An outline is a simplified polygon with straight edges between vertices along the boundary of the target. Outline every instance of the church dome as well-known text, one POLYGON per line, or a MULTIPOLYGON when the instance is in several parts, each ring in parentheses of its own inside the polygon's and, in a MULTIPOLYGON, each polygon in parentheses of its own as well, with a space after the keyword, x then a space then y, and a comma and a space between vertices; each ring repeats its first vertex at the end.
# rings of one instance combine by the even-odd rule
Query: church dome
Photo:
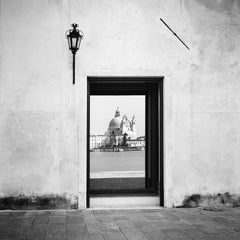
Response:
POLYGON ((119 107, 117 107, 117 110, 116 110, 114 118, 110 121, 109 125, 109 129, 114 130, 112 129, 117 129, 121 127, 122 117, 120 115, 119 107))
POLYGON ((122 120, 122 117, 118 116, 119 117, 115 117, 110 121, 109 125, 109 129, 116 129, 120 128, 122 120))

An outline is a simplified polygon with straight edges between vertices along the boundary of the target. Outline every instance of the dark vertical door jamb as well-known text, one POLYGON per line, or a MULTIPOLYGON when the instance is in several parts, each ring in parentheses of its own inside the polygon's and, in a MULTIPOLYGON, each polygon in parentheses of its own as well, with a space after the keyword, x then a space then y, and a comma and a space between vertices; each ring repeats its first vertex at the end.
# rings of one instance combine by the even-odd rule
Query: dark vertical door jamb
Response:
POLYGON ((146 160, 145 158, 146 164, 145 168, 146 176, 146 188, 152 188, 152 170, 151 172, 152 164, 152 151, 151 147, 152 143, 152 139, 151 122, 151 110, 152 102, 151 93, 151 89, 148 88, 147 90, 146 101, 146 133, 145 140, 146 150, 145 148, 146 154, 146 160))
POLYGON ((159 126, 159 147, 158 145, 159 149, 159 178, 160 184, 159 182, 160 196, 160 206, 164 206, 164 146, 163 142, 164 138, 164 128, 163 124, 164 120, 164 111, 163 106, 164 108, 164 104, 163 99, 164 101, 163 94, 163 79, 161 79, 161 80, 158 84, 158 108, 159 122, 158 120, 159 126))
POLYGON ((88 79, 87 82, 87 145, 87 172, 86 176, 87 176, 87 188, 86 190, 87 194, 86 205, 88 209, 90 206, 90 151, 89 153, 90 145, 89 147, 90 143, 90 83, 88 79))
POLYGON ((148 92, 145 96, 145 188, 148 188, 148 180, 149 176, 148 171, 148 131, 149 133, 148 124, 148 109, 149 99, 148 92))
POLYGON ((152 160, 153 158, 152 165, 152 179, 153 185, 152 187, 158 192, 159 192, 159 188, 158 181, 159 180, 158 173, 159 163, 158 140, 159 133, 158 130, 159 129, 158 126, 159 121, 158 114, 158 83, 154 83, 151 88, 152 90, 152 95, 151 97, 152 101, 151 118, 151 122, 152 128, 151 126, 152 134, 152 160))

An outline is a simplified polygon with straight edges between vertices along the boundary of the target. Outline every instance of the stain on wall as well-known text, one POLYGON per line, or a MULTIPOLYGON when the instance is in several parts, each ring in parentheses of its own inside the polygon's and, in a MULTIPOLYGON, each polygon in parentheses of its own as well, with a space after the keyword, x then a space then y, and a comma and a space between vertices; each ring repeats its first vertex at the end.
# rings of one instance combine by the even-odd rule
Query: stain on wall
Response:
POLYGON ((56 195, 50 194, 52 195, 32 196, 27 196, 23 195, 13 196, 4 197, 0 198, 0 210, 27 210, 36 209, 40 210, 51 209, 77 209, 77 199, 68 199, 66 195, 56 195))
POLYGON ((234 11, 237 7, 238 11, 240 7, 240 1, 238 0, 231 0, 227 1, 221 0, 215 0, 211 1, 203 0, 197 0, 197 2, 201 5, 205 6, 208 9, 212 11, 229 12, 234 11))
POLYGON ((221 193, 215 194, 205 194, 207 195, 194 194, 190 196, 186 196, 183 202, 182 206, 178 206, 181 207, 185 207, 189 208, 196 207, 203 207, 209 209, 217 209, 227 207, 239 207, 240 205, 240 196, 235 194, 231 194, 228 192, 222 194, 221 193))

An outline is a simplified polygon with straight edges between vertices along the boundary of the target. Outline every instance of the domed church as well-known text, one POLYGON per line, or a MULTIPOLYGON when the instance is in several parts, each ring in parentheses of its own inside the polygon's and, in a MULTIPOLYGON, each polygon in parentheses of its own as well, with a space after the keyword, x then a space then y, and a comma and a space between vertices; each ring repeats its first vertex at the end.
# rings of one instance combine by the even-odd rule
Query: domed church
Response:
POLYGON ((136 120, 134 114, 131 120, 128 119, 126 115, 121 116, 120 114, 119 107, 117 107, 114 118, 110 121, 108 129, 106 132, 106 134, 110 139, 110 143, 113 147, 113 145, 118 145, 123 143, 125 136, 125 140, 128 139, 136 139, 136 120))

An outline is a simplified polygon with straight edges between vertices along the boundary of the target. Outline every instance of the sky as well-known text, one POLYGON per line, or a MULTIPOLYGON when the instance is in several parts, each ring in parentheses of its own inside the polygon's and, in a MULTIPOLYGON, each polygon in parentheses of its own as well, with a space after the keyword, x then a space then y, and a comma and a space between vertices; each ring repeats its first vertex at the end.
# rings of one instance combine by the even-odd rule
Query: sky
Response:
POLYGON ((99 134, 104 134, 108 127, 109 123, 114 116, 118 106, 122 117, 125 113, 130 121, 135 113, 136 125, 137 137, 141 136, 145 136, 145 96, 135 96, 131 95, 131 96, 126 95, 122 96, 99 96, 95 95, 90 97, 90 135, 99 134))

